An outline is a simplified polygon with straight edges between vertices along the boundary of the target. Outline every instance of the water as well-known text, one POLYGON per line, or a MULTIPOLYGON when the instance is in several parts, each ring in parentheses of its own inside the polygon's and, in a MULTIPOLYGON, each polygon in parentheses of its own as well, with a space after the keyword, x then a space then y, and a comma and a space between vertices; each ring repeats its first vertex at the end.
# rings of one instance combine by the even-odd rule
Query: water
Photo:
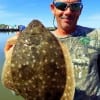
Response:
POLYGON ((0 33, 0 71, 1 71, 4 61, 4 57, 5 59, 4 54, 4 50, 5 44, 8 39, 9 38, 15 35, 15 33, 0 33))
MULTIPOLYGON (((4 49, 6 42, 8 39, 9 38, 14 36, 16 34, 14 33, 0 33, 0 78, 1 79, 1 75, 2 69, 4 62, 5 59, 4 54, 4 49)), ((2 84, 0 79, 0 96, 0 100, 24 100, 19 96, 17 96, 11 93, 11 91, 6 88, 2 85, 2 84)))

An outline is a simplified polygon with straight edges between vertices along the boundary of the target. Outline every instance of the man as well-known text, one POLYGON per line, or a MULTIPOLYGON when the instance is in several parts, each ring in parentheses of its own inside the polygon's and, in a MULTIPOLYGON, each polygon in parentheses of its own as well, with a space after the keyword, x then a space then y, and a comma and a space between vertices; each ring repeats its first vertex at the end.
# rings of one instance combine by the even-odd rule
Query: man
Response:
MULTIPOLYGON (((89 90, 86 90, 82 87, 86 86, 83 83, 86 78, 87 74, 88 73, 87 68, 89 64, 89 59, 92 53, 96 51, 100 46, 100 40, 98 32, 98 30, 93 30, 95 29, 79 26, 78 27, 77 22, 82 11, 83 7, 82 1, 80 0, 54 0, 52 4, 51 5, 51 10, 57 23, 57 28, 53 33, 58 39, 60 41, 65 44, 69 47, 69 49, 72 59, 74 66, 75 66, 76 84, 75 100, 94 100, 90 98, 94 95, 94 97, 98 97, 100 94, 99 92, 95 92, 93 95, 89 94, 87 96, 87 91, 89 90), (78 74, 80 70, 81 74, 81 75, 79 78, 78 74)), ((5 53, 7 53, 11 48, 14 44, 14 43, 10 41, 14 40, 15 42, 18 36, 18 35, 10 39, 9 39, 6 45, 5 49, 5 53)), ((98 90, 99 91, 100 91, 100 89, 98 90)), ((97 100, 97 98, 95 99, 97 100)))
MULTIPOLYGON (((69 49, 72 59, 73 63, 75 67, 76 83, 76 91, 75 100, 84 100, 86 96, 87 100, 92 100, 92 95, 98 96, 97 95, 97 94, 100 95, 100 89, 99 87, 98 91, 94 92, 94 94, 88 94, 88 90, 84 90, 85 82, 84 85, 82 84, 86 78, 87 74, 87 70, 89 62, 89 59, 92 53, 97 51, 97 50, 100 46, 100 36, 98 30, 95 30, 91 28, 84 27, 77 25, 77 22, 82 11, 83 7, 82 1, 80 0, 54 0, 52 4, 51 5, 51 10, 57 23, 57 28, 53 33, 58 39, 59 40, 65 44, 69 47, 69 49), (81 76, 78 76, 78 73, 81 74, 81 76)), ((94 87, 98 87, 100 86, 96 86, 94 87)), ((91 77, 92 79, 92 74, 91 77)), ((88 79, 87 82, 88 84, 88 79)), ((94 79, 93 81, 95 81, 94 79)), ((95 99, 97 100, 97 98, 95 99)))

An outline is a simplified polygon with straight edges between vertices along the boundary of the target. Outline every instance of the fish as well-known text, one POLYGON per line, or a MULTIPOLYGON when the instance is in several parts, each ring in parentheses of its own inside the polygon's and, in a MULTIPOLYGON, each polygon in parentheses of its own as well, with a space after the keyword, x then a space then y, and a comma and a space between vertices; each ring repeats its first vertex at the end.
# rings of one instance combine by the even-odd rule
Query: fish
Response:
POLYGON ((1 80, 3 85, 10 90, 15 92, 16 94, 21 96, 26 100, 73 100, 74 96, 75 88, 75 84, 74 71, 71 59, 67 46, 66 46, 57 39, 42 23, 42 22, 36 19, 33 19, 28 25, 25 30, 21 32, 15 44, 9 51, 5 60, 2 72, 2 76, 1 80))

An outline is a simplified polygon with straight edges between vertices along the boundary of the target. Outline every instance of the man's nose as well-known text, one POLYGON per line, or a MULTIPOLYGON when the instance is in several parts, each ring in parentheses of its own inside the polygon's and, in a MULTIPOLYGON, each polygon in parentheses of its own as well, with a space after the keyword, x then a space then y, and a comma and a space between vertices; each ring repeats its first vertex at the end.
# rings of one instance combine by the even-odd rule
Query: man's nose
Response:
POLYGON ((69 8, 71 7, 67 7, 64 12, 66 14, 70 14, 74 12, 69 8))

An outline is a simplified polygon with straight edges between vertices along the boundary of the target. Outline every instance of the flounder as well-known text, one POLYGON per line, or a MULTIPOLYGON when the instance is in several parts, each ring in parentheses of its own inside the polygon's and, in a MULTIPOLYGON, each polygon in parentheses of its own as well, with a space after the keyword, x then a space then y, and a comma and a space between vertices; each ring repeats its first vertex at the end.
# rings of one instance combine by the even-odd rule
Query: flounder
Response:
POLYGON ((10 49, 7 57, 8 58, 6 58, 2 73, 2 82, 4 86, 11 90, 15 91, 15 93, 20 95, 26 100, 73 100, 74 95, 75 87, 74 73, 71 60, 70 57, 69 52, 66 46, 58 41, 56 37, 48 30, 45 27, 39 20, 34 20, 32 21, 31 21, 26 29, 22 32, 21 33, 17 40, 17 41, 14 47, 10 49))

